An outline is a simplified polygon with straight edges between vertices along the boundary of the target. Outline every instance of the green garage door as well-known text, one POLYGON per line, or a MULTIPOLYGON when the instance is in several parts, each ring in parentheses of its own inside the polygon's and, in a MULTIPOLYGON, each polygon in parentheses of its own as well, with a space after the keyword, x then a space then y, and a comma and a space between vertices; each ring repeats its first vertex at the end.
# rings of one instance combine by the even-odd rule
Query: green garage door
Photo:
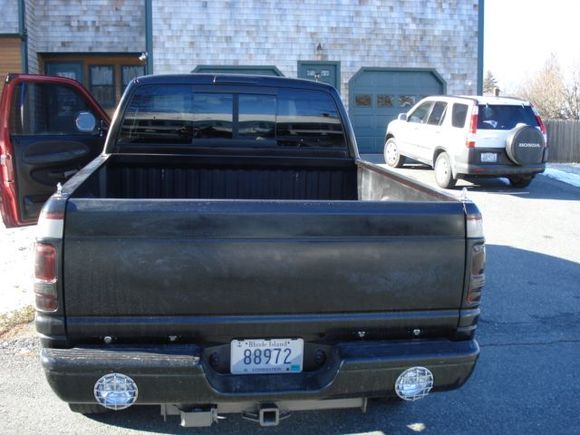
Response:
POLYGON ((261 65, 249 66, 251 65, 198 65, 192 72, 196 73, 237 74, 262 75, 273 76, 283 76, 282 72, 275 66, 261 65))
POLYGON ((399 113, 407 112, 418 100, 425 96, 445 94, 446 88, 445 81, 433 70, 405 69, 362 68, 349 80, 349 113, 354 129, 360 153, 382 153, 383 151, 385 133, 388 122, 396 118, 399 113))

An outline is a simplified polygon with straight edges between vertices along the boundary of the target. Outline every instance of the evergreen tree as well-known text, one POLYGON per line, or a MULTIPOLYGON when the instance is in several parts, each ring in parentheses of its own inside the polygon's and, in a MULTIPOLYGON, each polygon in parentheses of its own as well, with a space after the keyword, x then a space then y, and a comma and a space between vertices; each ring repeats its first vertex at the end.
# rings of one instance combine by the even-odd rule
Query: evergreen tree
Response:
POLYGON ((492 72, 488 70, 484 79, 483 86, 483 94, 492 96, 495 95, 495 91, 498 87, 498 82, 492 72))

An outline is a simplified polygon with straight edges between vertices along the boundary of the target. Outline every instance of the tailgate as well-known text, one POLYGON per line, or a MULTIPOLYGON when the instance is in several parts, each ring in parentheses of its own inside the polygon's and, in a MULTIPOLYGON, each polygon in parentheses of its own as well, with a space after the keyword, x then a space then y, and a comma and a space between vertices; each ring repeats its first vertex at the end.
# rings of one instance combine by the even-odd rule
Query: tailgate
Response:
POLYGON ((357 313, 439 310, 454 310, 448 322, 456 324, 464 283, 465 229, 463 206, 460 202, 378 202, 220 201, 96 199, 71 199, 67 206, 64 246, 64 295, 66 316, 183 316, 357 313))

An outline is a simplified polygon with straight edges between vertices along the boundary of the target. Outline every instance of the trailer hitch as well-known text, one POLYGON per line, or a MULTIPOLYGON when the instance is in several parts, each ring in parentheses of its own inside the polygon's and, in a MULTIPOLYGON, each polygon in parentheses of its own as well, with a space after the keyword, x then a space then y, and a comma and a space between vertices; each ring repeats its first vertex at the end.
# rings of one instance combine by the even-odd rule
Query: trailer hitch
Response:
POLYGON ((246 420, 254 422, 259 424, 263 427, 270 427, 277 426, 281 420, 288 418, 291 414, 288 412, 281 412, 278 407, 274 404, 264 404, 259 407, 258 412, 252 412, 246 411, 242 413, 242 418, 246 420))

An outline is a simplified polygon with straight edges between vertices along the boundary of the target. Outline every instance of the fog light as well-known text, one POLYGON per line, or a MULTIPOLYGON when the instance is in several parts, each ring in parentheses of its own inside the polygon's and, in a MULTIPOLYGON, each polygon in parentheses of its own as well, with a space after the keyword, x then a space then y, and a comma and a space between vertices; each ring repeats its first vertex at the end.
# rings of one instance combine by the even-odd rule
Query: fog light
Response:
POLYGON ((397 379, 395 385, 395 392, 402 400, 414 401, 423 398, 428 395, 433 386, 433 377, 432 373, 429 369, 422 367, 413 367, 404 371, 397 379))
POLYGON ((99 404, 106 408, 114 410, 122 410, 134 404, 138 396, 138 389, 136 383, 128 376, 118 373, 111 373, 102 377, 95 383, 94 392, 95 398, 99 404))

